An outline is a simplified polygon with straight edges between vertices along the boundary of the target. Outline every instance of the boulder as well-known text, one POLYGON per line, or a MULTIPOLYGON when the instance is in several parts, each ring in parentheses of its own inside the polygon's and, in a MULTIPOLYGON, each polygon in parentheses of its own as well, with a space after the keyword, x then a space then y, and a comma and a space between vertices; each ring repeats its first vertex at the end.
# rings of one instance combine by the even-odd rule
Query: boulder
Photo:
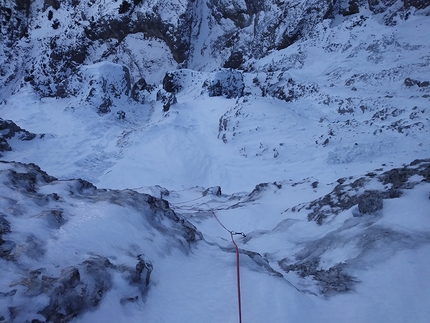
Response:
POLYGON ((221 187, 219 186, 213 186, 215 187, 210 187, 206 189, 202 192, 202 196, 212 195, 217 196, 221 196, 222 194, 221 187))
POLYGON ((358 201, 358 209, 361 214, 374 214, 378 211, 382 210, 383 208, 383 199, 381 195, 378 191, 371 190, 367 190, 363 194, 359 196, 358 201))

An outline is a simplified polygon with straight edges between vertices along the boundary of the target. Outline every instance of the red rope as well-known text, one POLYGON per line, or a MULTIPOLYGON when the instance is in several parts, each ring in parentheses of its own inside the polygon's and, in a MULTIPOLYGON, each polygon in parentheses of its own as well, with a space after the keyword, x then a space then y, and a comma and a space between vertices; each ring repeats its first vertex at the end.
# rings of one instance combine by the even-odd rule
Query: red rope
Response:
POLYGON ((212 209, 211 211, 212 213, 219 224, 230 234, 233 245, 234 244, 236 252, 236 264, 237 284, 238 305, 239 323, 242 323, 242 318, 241 301, 241 297, 240 276, 240 272, 239 253, 239 249, 234 239, 234 235, 239 233, 237 233, 226 228, 216 215, 214 211, 212 209))

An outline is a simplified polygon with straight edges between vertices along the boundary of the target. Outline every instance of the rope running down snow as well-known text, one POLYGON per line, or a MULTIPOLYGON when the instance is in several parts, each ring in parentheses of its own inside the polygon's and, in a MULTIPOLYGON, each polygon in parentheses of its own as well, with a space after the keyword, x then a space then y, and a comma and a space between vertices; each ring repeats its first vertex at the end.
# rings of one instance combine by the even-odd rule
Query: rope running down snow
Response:
POLYGON ((241 296, 240 279, 240 273, 239 254, 239 249, 234 239, 234 235, 240 234, 241 235, 245 237, 246 235, 242 232, 235 232, 230 230, 226 228, 216 215, 213 209, 211 209, 211 212, 219 224, 230 234, 233 245, 234 244, 236 252, 236 264, 237 284, 238 304, 239 323, 242 323, 241 296))

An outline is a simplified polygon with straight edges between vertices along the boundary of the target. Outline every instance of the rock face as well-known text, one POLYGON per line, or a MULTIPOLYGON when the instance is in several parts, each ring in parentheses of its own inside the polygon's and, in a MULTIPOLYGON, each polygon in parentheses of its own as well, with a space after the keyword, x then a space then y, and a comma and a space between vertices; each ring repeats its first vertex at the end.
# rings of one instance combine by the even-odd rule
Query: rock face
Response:
POLYGON ((429 5, 428 1, 424 0, 403 0, 404 5, 406 9, 410 9, 408 8, 413 7, 417 9, 424 9, 428 7, 429 7, 429 5))
POLYGON ((44 172, 37 165, 8 162, 0 162, 0 179, 3 185, 2 196, 9 196, 2 200, 2 210, 0 214, 0 260, 6 265, 0 278, 1 285, 8 287, 0 292, 0 321, 11 322, 67 322, 87 311, 94 310, 114 286, 119 284, 127 287, 119 301, 121 305, 130 302, 142 302, 151 285, 152 261, 164 249, 166 253, 172 248, 179 248, 185 252, 202 237, 193 225, 175 213, 165 200, 132 191, 118 191, 100 190, 90 183, 83 180, 60 181, 44 172), (120 257, 112 256, 111 247, 121 249, 120 257), (30 299, 34 306, 26 308, 30 299), (73 237, 79 236, 79 244, 73 237), (79 205, 87 205, 82 210, 79 205))
POLYGON ((293 259, 285 258, 279 260, 278 264, 285 273, 294 273, 304 280, 297 285, 305 291, 310 292, 306 279, 311 279, 316 282, 316 292, 326 297, 341 293, 345 293, 354 290, 356 284, 360 282, 359 278, 355 277, 353 269, 362 266, 367 263, 371 263, 375 252, 381 252, 383 257, 389 258, 397 250, 414 249, 430 242, 427 234, 419 231, 411 233, 386 227, 380 224, 375 224, 373 220, 354 218, 346 221, 339 229, 330 232, 320 239, 305 243, 295 255, 293 259), (328 264, 324 261, 324 253, 346 244, 354 245, 357 251, 353 256, 347 255, 341 262, 328 264))
MULTIPOLYGON (((36 138, 36 134, 27 131, 23 129, 16 125, 13 121, 0 118, 0 157, 2 156, 1 152, 9 151, 13 150, 8 141, 9 140, 15 137, 19 140, 25 141, 29 141, 36 138)), ((40 135, 43 136, 45 135, 40 135)))
MULTIPOLYGON (((317 293, 327 297, 337 294, 352 291, 360 280, 355 269, 372 263, 377 252, 381 251, 381 258, 388 258, 398 251, 414 249, 430 242, 427 229, 413 226, 415 229, 394 226, 390 224, 391 211, 384 211, 384 200, 395 198, 401 200, 404 194, 410 194, 417 186, 422 192, 423 187, 429 187, 430 159, 416 160, 401 168, 394 168, 384 172, 377 170, 362 177, 343 178, 338 180, 338 184, 331 193, 310 203, 302 204, 287 210, 284 212, 303 212, 308 213, 308 220, 317 222, 321 227, 324 234, 318 239, 304 242, 300 240, 297 251, 293 257, 289 255, 278 260, 278 265, 287 277, 299 277, 296 286, 306 292, 317 293), (331 260, 329 255, 335 250, 343 250, 341 259, 331 260), (316 288, 312 289, 309 285, 309 279, 316 283, 316 288), (342 213, 342 220, 336 217, 342 213)), ((283 230, 287 230, 289 235, 294 235, 294 224, 301 222, 287 217, 271 231, 255 233, 254 237, 263 234, 278 233, 283 230)), ((409 217, 405 212, 404 216, 409 217)))
POLYGON ((318 282, 319 290, 321 294, 328 296, 341 293, 345 293, 354 290, 354 285, 359 281, 355 278, 344 271, 345 264, 338 264, 327 269, 321 269, 319 264, 320 260, 318 257, 309 259, 306 261, 300 261, 295 264, 287 265, 287 259, 282 259, 279 263, 280 267, 286 272, 295 272, 302 278, 309 278, 309 277, 318 282))
POLYGON ((149 86, 144 78, 140 78, 133 86, 131 90, 131 95, 132 99, 139 103, 144 104, 151 89, 151 87, 149 86))
MULTIPOLYGON (((394 24, 397 18, 406 19, 409 8, 423 9, 429 6, 428 1, 417 0, 400 2, 391 0, 379 1, 356 0, 352 1, 313 0, 280 2, 276 0, 256 1, 252 0, 240 1, 210 0, 206 2, 169 0, 129 1, 117 2, 107 5, 97 0, 89 3, 77 0, 61 1, 12 1, 1 0, 0 4, 1 16, 0 42, 5 45, 0 49, 0 75, 3 85, 2 92, 8 88, 11 93, 28 83, 42 96, 66 96, 64 82, 72 77, 79 77, 82 71, 78 66, 107 61, 121 65, 130 70, 129 83, 134 84, 143 79, 159 82, 166 71, 177 67, 212 70, 221 67, 237 69, 243 68, 247 59, 265 57, 270 51, 285 48, 312 32, 313 28, 324 19, 331 18, 338 14, 349 15, 359 13, 361 9, 369 9, 376 14, 383 14, 385 23, 394 24), (155 56, 148 48, 157 48, 155 56), (142 60, 136 60, 137 56, 146 57, 142 60)), ((99 109, 101 113, 108 112, 111 100, 105 97, 99 109)))
POLYGON ((211 43, 207 44, 212 47, 212 55, 217 50, 221 51, 223 62, 226 66, 238 66, 242 59, 251 57, 258 58, 265 56, 271 49, 281 49, 287 47, 297 39, 311 30, 313 25, 321 21, 330 11, 334 2, 330 0, 322 1, 294 1, 282 2, 269 0, 264 2, 252 1, 232 1, 215 0, 208 3, 210 14, 207 19, 214 35, 216 30, 223 30, 221 36, 211 39, 211 43))
MULTIPOLYGON (((57 97, 76 97, 81 100, 76 105, 86 108, 93 108, 100 114, 105 114, 110 112, 112 106, 123 97, 129 97, 131 89, 129 72, 127 68, 120 65, 107 62, 104 62, 81 67, 70 77, 61 82, 57 88, 57 97)), ((140 96, 136 96, 136 100, 142 100, 140 96)))
POLYGON ((233 70, 222 70, 215 73, 212 79, 206 80, 203 85, 204 88, 207 88, 207 91, 210 97, 219 96, 223 96, 228 99, 235 98, 239 98, 243 95, 244 87, 245 87, 242 75, 241 73, 233 70))
POLYGON ((425 159, 413 161, 410 165, 401 168, 395 168, 380 174, 370 173, 364 177, 356 178, 352 177, 339 179, 338 184, 331 193, 306 205, 300 205, 291 209, 294 211, 309 210, 308 215, 308 220, 315 221, 320 225, 326 221, 331 219, 342 211, 352 208, 354 205, 358 205, 358 216, 366 214, 374 214, 383 208, 383 199, 399 198, 403 194, 403 190, 413 188, 418 182, 409 180, 412 176, 417 175, 423 178, 421 181, 430 183, 430 160, 425 159), (365 186, 372 182, 385 187, 384 189, 376 190, 364 190, 365 186))

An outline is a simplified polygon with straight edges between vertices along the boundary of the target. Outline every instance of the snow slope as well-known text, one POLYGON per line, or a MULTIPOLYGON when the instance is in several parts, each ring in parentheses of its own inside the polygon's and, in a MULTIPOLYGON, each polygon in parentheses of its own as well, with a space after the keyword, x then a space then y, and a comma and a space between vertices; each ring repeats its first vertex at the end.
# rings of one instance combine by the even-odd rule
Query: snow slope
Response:
POLYGON ((237 100, 220 97, 209 97, 202 86, 204 81, 213 77, 211 73, 195 72, 182 91, 176 94, 178 103, 165 114, 154 96, 143 105, 131 104, 125 98, 114 103, 111 112, 126 111, 126 120, 120 121, 111 115, 96 118, 94 113, 69 100, 39 99, 25 88, 2 103, 2 118, 13 120, 24 129, 36 133, 46 133, 45 140, 37 143, 37 149, 21 149, 17 147, 4 158, 36 163, 57 177, 68 178, 79 176, 92 181, 99 186, 117 188, 160 185, 175 189, 196 185, 205 186, 219 185, 230 192, 252 189, 256 183, 293 178, 297 180, 315 174, 314 167, 330 181, 349 174, 353 168, 358 174, 369 170, 369 160, 377 168, 383 163, 397 165, 427 156, 430 146, 428 138, 429 111, 428 104, 429 87, 408 86, 404 83, 407 78, 423 82, 429 73, 428 56, 429 37, 425 32, 428 22, 427 17, 416 16, 398 27, 382 26, 372 18, 354 17, 331 29, 325 22, 317 36, 297 43, 284 50, 275 52, 262 60, 249 62, 250 72, 244 74, 246 96, 237 100), (123 173, 123 169, 132 169, 131 176, 123 173), (273 66, 285 66, 280 69, 273 66))
MULTIPOLYGON (((95 279, 84 265, 86 260, 107 259, 113 265, 99 271, 110 273, 97 306, 85 307, 68 318, 73 322, 237 322, 236 271, 234 249, 229 236, 211 215, 213 209, 228 229, 245 233, 246 237, 236 237, 240 249, 243 322, 428 322, 430 306, 430 221, 429 136, 430 62, 430 19, 418 13, 396 26, 384 26, 373 16, 353 15, 336 22, 322 21, 312 34, 282 50, 273 52, 261 59, 248 61, 242 75, 245 86, 242 97, 213 96, 206 85, 217 79, 218 71, 184 71, 181 87, 175 94, 177 101, 165 112, 157 94, 162 85, 150 92, 144 104, 132 101, 124 94, 112 98, 111 113, 99 115, 96 110, 85 106, 86 93, 80 91, 75 98, 39 98, 27 84, 14 94, 1 97, 0 114, 26 130, 41 135, 30 141, 8 140, 13 150, 3 153, 2 161, 33 163, 60 180, 46 183, 40 180, 36 192, 28 192, 18 184, 9 185, 6 174, 0 193, 3 203, 2 217, 10 224, 10 231, 1 232, 3 241, 15 241, 12 250, 13 260, 1 258, 1 266, 6 274, 0 278, 0 321, 50 320, 38 311, 55 298, 50 292, 31 294, 31 284, 43 276, 60 279, 62 269, 76 267, 90 286, 95 279), (151 212, 136 192, 152 194, 170 202, 163 212, 174 211, 180 223, 191 223, 202 238, 189 246, 177 237, 184 228, 160 214, 162 226, 154 228, 151 212), (148 290, 141 294, 125 273, 133 272, 137 256, 143 252, 153 266, 148 290), (91 188, 90 198, 83 192, 74 197, 73 178, 81 178, 95 184, 99 189, 91 188), (360 199, 367 190, 383 205, 367 214, 360 211, 360 205, 373 202, 372 198, 360 199), (53 208, 68 214, 66 223, 47 224, 53 208), (41 196, 56 193, 65 200, 38 202, 41 196), (222 194, 205 193, 205 188, 221 186, 222 194), (30 274, 40 269, 36 279, 30 274), (116 113, 125 112, 125 119, 116 113)), ((29 172, 26 166, 2 163, 2 172, 29 172)), ((111 68, 113 80, 121 80, 122 69, 111 68)), ((97 75, 107 65, 99 64, 88 67, 97 75)))

